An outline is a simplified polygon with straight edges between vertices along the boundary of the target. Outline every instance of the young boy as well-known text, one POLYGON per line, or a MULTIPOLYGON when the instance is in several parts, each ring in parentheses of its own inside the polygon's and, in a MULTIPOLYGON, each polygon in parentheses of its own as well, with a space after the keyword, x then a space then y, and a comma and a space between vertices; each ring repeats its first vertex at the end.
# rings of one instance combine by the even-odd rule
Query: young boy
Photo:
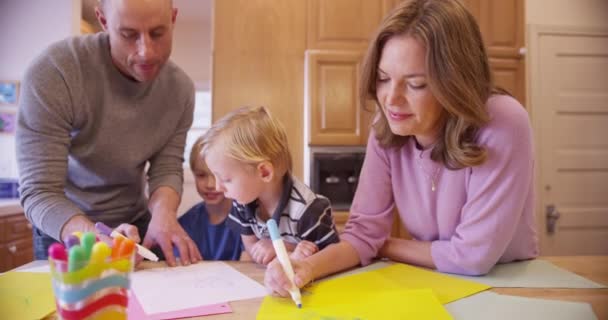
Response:
POLYGON ((292 163, 285 132, 281 124, 263 107, 251 108, 243 107, 232 112, 216 122, 204 136, 202 153, 209 168, 216 177, 217 190, 236 201, 229 215, 228 225, 240 233, 246 250, 255 262, 266 265, 275 258, 275 254, 265 222, 271 218, 276 220, 288 251, 293 251, 291 258, 301 259, 310 255, 332 243, 340 242, 333 220, 329 199, 314 193, 291 174, 292 163))
POLYGON ((196 205, 179 218, 178 221, 191 238, 196 244, 204 260, 240 260, 243 249, 243 245, 239 233, 233 231, 227 227, 226 219, 232 207, 232 200, 225 197, 223 193, 215 189, 216 182, 214 177, 208 168, 200 154, 202 146, 202 136, 193 145, 190 156, 190 167, 195 178, 197 191, 204 201, 196 205))

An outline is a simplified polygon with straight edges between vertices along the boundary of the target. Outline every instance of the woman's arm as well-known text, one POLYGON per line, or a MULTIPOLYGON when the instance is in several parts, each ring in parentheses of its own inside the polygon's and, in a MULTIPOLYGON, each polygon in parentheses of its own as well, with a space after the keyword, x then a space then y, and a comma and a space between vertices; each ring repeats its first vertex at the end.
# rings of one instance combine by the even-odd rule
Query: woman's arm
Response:
POLYGON ((405 239, 393 238, 389 238, 380 250, 378 256, 383 258, 387 258, 391 260, 420 266, 435 269, 436 267, 431 254, 431 242, 427 241, 420 241, 405 239))

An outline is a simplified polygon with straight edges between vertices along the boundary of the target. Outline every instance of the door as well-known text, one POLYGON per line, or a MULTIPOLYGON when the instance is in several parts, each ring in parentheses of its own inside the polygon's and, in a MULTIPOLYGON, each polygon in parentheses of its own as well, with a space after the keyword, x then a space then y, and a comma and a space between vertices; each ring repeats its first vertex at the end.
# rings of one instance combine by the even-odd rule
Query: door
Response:
POLYGON ((532 42, 535 51, 531 65, 536 66, 531 71, 531 88, 533 115, 537 147, 537 168, 539 175, 538 214, 541 255, 577 255, 608 254, 608 72, 608 32, 596 33, 548 29, 544 30, 532 29, 532 42))

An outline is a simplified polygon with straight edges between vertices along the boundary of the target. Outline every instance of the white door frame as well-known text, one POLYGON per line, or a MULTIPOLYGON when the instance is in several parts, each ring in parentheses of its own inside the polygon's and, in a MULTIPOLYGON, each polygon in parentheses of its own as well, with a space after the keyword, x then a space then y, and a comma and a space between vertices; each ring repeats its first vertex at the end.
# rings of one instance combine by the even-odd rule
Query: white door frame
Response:
POLYGON ((540 50, 540 41, 543 36, 604 36, 608 35, 608 28, 600 27, 566 26, 529 24, 526 29, 527 37, 526 72, 526 77, 527 99, 526 103, 530 116, 534 134, 535 152, 536 158, 535 162, 536 170, 535 182, 536 200, 536 221, 540 247, 542 256, 546 238, 546 225, 545 212, 542 205, 545 201, 545 195, 540 164, 542 164, 541 141, 541 123, 540 115, 546 101, 543 96, 541 91, 540 60, 543 54, 540 50))

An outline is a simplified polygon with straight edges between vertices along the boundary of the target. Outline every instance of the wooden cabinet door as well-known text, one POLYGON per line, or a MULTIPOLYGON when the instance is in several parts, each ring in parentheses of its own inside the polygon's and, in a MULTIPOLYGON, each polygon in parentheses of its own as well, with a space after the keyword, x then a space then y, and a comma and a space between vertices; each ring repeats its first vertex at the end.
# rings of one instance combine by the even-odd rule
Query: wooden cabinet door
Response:
POLYGON ((490 57, 489 60, 495 84, 497 86, 507 90, 510 93, 524 106, 526 102, 525 97, 525 72, 523 59, 502 58, 490 57))
POLYGON ((231 111, 242 106, 266 106, 285 127, 293 162, 293 173, 302 179, 304 151, 303 104, 304 55, 306 42, 306 2, 299 0, 214 0, 212 74, 212 118, 214 122, 231 111))
POLYGON ((32 261, 33 257, 32 227, 21 211, 10 215, 0 217, 0 272, 4 272, 32 261))
POLYGON ((308 0, 307 48, 312 49, 357 49, 361 50, 366 48, 371 35, 375 31, 389 7, 393 5, 393 1, 387 0, 378 1, 362 0, 308 0))
POLYGON ((526 104, 525 83, 524 37, 524 0, 464 0, 463 2, 468 9, 475 17, 478 23, 487 49, 491 67, 496 85, 507 90, 522 104, 526 104))
POLYGON ((367 139, 369 112, 363 111, 358 100, 358 93, 360 66, 363 55, 362 51, 343 51, 309 50, 306 54, 306 73, 305 78, 306 96, 305 100, 308 120, 310 125, 305 127, 310 128, 308 141, 310 145, 364 145, 367 139))

